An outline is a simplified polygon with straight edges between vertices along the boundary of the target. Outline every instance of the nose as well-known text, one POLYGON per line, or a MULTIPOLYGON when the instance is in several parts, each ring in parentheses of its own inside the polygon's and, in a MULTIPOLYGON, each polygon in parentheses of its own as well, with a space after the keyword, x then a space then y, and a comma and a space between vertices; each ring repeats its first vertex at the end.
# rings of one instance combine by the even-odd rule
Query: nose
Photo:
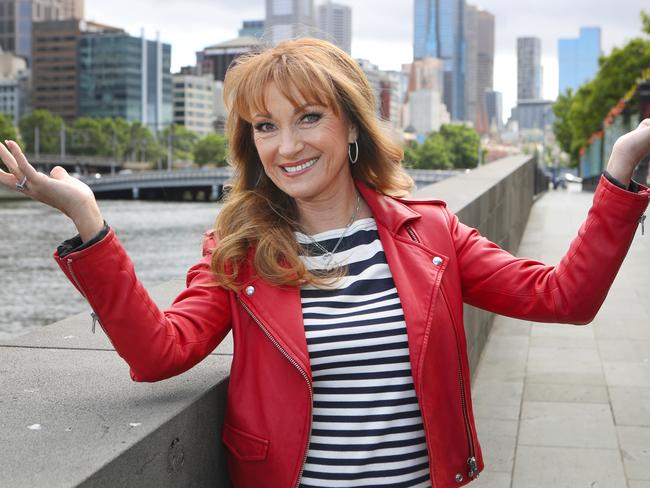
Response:
POLYGON ((281 131, 280 140, 280 145, 278 149, 279 154, 284 158, 290 159, 297 154, 304 148, 304 144, 298 132, 295 128, 286 128, 281 131))

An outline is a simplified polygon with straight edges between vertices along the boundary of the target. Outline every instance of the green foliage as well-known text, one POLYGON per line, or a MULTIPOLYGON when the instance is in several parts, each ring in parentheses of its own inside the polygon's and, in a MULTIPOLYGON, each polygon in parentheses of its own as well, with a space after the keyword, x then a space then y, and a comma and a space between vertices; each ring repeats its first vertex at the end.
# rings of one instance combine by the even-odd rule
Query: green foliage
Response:
MULTIPOLYGON (((554 125, 554 132, 562 150, 570 155, 572 165, 576 165, 579 158, 579 149, 585 145, 592 134, 602 129, 603 120, 608 113, 630 89, 644 70, 650 66, 650 40, 634 38, 621 48, 614 48, 610 55, 602 57, 599 61, 599 70, 594 79, 580 86, 575 94, 567 93, 561 94, 553 109, 557 119, 554 125)), ((650 34, 650 16, 642 11, 643 30, 650 34)))
MULTIPOLYGON (((0 141, 11 140, 17 141, 17 133, 15 127, 14 127, 12 118, 8 115, 4 113, 0 113, 0 141)), ((0 160, 0 169, 7 170, 6 166, 0 160)))
POLYGON ((226 141, 224 136, 220 134, 209 134, 197 142, 194 148, 194 159, 195 163, 201 166, 208 163, 214 163, 218 166, 226 166, 226 141))
POLYGON ((640 13, 642 24, 642 31, 645 33, 650 35, 650 14, 646 13, 643 9, 640 13))
POLYGON ((63 121, 60 117, 46 110, 35 110, 31 114, 23 116, 19 122, 19 126, 21 137, 24 142, 26 151, 31 153, 35 153, 35 138, 38 127, 39 147, 39 152, 54 154, 60 152, 60 132, 63 121))
POLYGON ((160 145, 167 149, 171 141, 173 148, 173 159, 176 161, 189 161, 193 159, 193 152, 196 144, 199 138, 198 134, 188 129, 184 126, 178 125, 173 125, 160 132, 159 137, 160 145))
POLYGON ((17 135, 16 128, 14 127, 12 118, 8 115, 4 113, 0 113, 0 141, 11 140, 17 141, 17 135))
POLYGON ((148 127, 144 126, 141 122, 137 121, 130 124, 128 135, 128 140, 126 148, 127 158, 130 154, 130 158, 135 161, 157 161, 164 157, 166 151, 160 145, 155 137, 148 127))
POLYGON ((446 124, 441 126, 439 132, 432 132, 422 144, 418 144, 405 148, 404 164, 408 167, 419 169, 447 169, 476 167, 478 160, 478 153, 480 138, 477 132, 473 129, 463 125, 446 124))
POLYGON ((106 125, 102 119, 98 119, 82 117, 75 120, 73 124, 67 129, 66 152, 73 155, 106 156, 111 155, 111 131, 106 131, 106 125))
POLYGON ((572 146, 573 140, 573 133, 569 121, 569 115, 574 96, 572 89, 568 88, 564 93, 561 93, 553 106, 553 111, 556 118, 553 126, 553 130, 558 144, 562 151, 570 155, 573 159, 577 159, 577 154, 572 146))

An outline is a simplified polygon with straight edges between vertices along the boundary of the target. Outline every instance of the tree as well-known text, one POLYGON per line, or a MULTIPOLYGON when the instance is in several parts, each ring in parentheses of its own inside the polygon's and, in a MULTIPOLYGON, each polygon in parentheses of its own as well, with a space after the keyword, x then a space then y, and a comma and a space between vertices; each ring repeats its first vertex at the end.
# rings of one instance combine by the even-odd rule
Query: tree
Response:
POLYGON ((454 167, 450 159, 447 144, 440 132, 432 132, 427 138, 417 149, 419 160, 418 169, 450 169, 454 167))
POLYGON ((226 143, 224 135, 214 133, 216 134, 209 134, 197 142, 194 148, 194 159, 195 163, 201 166, 208 163, 215 163, 219 166, 226 166, 226 143))
MULTIPOLYGON (((11 117, 4 113, 0 113, 0 140, 3 141, 8 140, 12 140, 17 141, 17 133, 15 128, 11 117)), ((5 165, 0 160, 0 168, 7 170, 5 165)))
POLYGON ((136 121, 130 124, 128 131, 128 142, 126 148, 126 153, 131 155, 131 159, 138 161, 157 161, 163 157, 165 153, 150 130, 139 121, 136 121))
POLYGON ((577 158, 577 153, 573 154, 572 141, 573 135, 572 128, 569 122, 569 115, 574 96, 572 89, 568 88, 567 90, 559 95, 552 109, 556 118, 553 126, 553 130, 558 144, 562 151, 568 154, 573 158, 577 158))
POLYGON ((19 122, 19 126, 21 137, 24 142, 27 152, 35 152, 35 137, 38 127, 39 143, 39 152, 52 154, 59 153, 60 149, 60 133, 63 122, 62 118, 46 110, 35 110, 30 114, 22 117, 19 122))
POLYGON ((640 13, 642 24, 642 31, 645 33, 650 35, 650 14, 646 13, 643 9, 640 13))
POLYGON ((86 117, 80 117, 68 128, 67 135, 67 151, 71 154, 76 155, 99 156, 108 156, 111 152, 111 132, 106 130, 106 124, 102 119, 98 119, 86 117))
POLYGON ((171 125, 159 133, 159 142, 163 148, 168 148, 170 136, 173 144, 173 159, 184 161, 192 160, 194 155, 193 152, 196 144, 199 138, 198 134, 181 125, 171 125))
POLYGON ((443 124, 440 129, 440 133, 447 147, 450 162, 453 168, 473 168, 477 166, 478 162, 478 155, 480 140, 479 134, 473 129, 464 125, 448 124, 443 124))
POLYGON ((0 140, 3 141, 8 140, 12 140, 17 141, 17 134, 12 118, 8 115, 4 113, 0 113, 0 140))
MULTIPOLYGON (((633 85, 644 70, 650 66, 650 39, 634 38, 621 48, 614 48, 610 54, 599 59, 599 70, 594 79, 582 85, 572 97, 561 96, 556 103, 560 105, 554 111, 558 119, 554 125, 554 132, 563 150, 571 156, 571 163, 577 166, 579 150, 585 145, 592 134, 602 129, 603 120, 607 114, 633 85)), ((642 10, 641 15, 644 32, 650 34, 650 16, 642 10)))

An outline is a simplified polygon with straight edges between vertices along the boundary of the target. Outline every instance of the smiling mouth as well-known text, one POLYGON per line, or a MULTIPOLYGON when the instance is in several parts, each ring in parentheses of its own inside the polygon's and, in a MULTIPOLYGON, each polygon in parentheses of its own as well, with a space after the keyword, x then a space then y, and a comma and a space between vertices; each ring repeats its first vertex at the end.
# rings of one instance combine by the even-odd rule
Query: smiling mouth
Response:
POLYGON ((295 173, 306 170, 312 166, 317 162, 319 158, 318 157, 306 161, 303 163, 297 165, 287 166, 281 166, 283 171, 290 174, 295 173))

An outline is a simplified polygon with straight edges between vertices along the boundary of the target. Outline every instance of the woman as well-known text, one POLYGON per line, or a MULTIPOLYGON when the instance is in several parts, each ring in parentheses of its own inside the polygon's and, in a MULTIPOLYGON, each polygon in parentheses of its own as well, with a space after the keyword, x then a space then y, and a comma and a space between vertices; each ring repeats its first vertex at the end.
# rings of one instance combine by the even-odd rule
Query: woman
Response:
POLYGON ((213 231, 206 237, 203 260, 187 272, 187 287, 165 312, 157 308, 135 276, 132 264, 112 229, 105 224, 90 189, 57 166, 48 176, 35 172, 14 142, 8 141, 0 153, 10 172, 0 174, 1 183, 60 210, 72 219, 80 234, 59 247, 55 256, 62 269, 89 302, 120 355, 129 363, 134 381, 157 381, 185 371, 209 354, 232 328, 235 345, 222 438, 229 452, 229 472, 235 487, 344 486, 462 486, 477 477, 484 466, 474 424, 462 314, 463 301, 495 312, 536 321, 588 323, 601 304, 626 253, 648 201, 649 189, 629 181, 636 163, 650 151, 650 119, 618 140, 586 221, 562 262, 556 268, 510 255, 459 222, 440 201, 412 201, 403 199, 413 183, 400 167, 402 152, 382 131, 375 115, 374 95, 362 71, 348 55, 326 42, 301 38, 241 59, 228 71, 224 87, 229 110, 228 130, 230 157, 235 170, 233 185, 213 231))

